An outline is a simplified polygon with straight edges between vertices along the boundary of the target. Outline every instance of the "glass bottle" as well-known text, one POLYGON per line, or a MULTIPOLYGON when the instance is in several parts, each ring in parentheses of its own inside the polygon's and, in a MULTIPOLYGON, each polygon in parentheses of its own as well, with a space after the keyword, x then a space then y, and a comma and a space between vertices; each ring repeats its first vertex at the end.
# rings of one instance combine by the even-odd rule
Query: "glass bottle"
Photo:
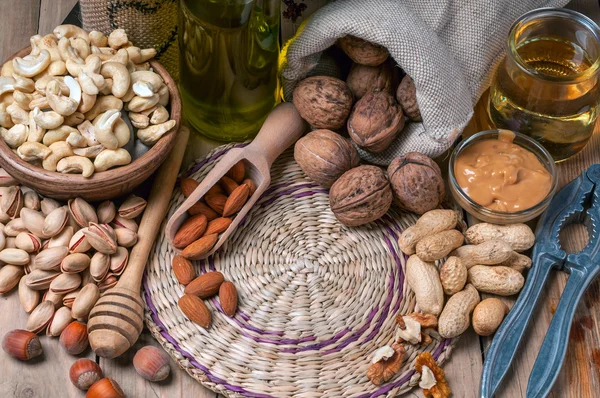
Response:
POLYGON ((270 110, 276 105, 278 95, 278 83, 277 70, 280 45, 279 34, 280 2, 276 0, 180 0, 179 44, 180 48, 180 90, 182 97, 184 113, 189 123, 202 135, 221 141, 239 141, 255 136, 270 110))
POLYGON ((534 138, 547 148, 557 162, 567 159, 583 149, 593 132, 598 113, 599 98, 598 87, 598 72, 600 64, 600 28, 586 16, 568 9, 542 8, 525 14, 514 23, 508 36, 508 53, 499 67, 490 89, 488 110, 491 121, 497 127, 521 132, 534 138))

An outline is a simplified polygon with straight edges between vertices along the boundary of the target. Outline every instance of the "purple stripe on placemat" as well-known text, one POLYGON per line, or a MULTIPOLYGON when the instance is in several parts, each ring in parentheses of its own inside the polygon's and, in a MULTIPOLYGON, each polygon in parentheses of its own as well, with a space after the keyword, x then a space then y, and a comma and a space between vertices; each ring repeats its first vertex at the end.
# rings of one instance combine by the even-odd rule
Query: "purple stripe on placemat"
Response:
POLYGON ((199 162, 198 162, 185 172, 183 173, 186 177, 196 172, 206 164, 221 157, 231 149, 236 148, 242 148, 250 144, 247 142, 245 143, 240 143, 228 148, 225 148, 212 154, 212 156, 205 158, 199 162))

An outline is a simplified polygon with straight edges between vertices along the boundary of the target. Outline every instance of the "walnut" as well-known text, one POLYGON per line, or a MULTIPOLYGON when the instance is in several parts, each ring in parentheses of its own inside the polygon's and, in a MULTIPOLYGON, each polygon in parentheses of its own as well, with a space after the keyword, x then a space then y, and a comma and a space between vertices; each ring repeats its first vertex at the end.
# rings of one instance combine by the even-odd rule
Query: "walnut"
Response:
POLYGON ((415 361, 415 370, 423 375, 423 367, 426 367, 430 369, 435 377, 435 385, 428 389, 424 389, 423 392, 424 396, 428 398, 448 398, 452 392, 446 380, 444 371, 439 367, 437 363, 433 358, 430 352, 427 351, 420 354, 415 361))
POLYGON ((389 146, 404 126, 404 117, 401 109, 391 94, 380 91, 369 91, 364 97, 357 102, 348 120, 347 127, 351 138, 358 146, 372 152, 380 152, 388 148, 389 146))
POLYGON ((315 128, 328 129, 334 130, 343 127, 351 111, 353 100, 352 94, 346 83, 341 80, 332 77, 324 76, 313 76, 305 79, 300 82, 295 89, 293 95, 293 102, 301 116, 310 124, 315 128))
POLYGON ((367 372, 367 376, 372 383, 376 385, 380 385, 390 380, 393 376, 397 374, 401 367, 406 351, 403 345, 398 343, 393 343, 391 347, 395 353, 392 356, 386 359, 382 359, 374 363, 372 363, 367 372))
POLYGON ((382 46, 371 43, 363 39, 349 35, 339 39, 339 45, 348 56, 356 63, 369 66, 376 66, 381 64, 389 57, 389 52, 382 46))
POLYGON ((296 161, 307 176, 324 187, 328 188, 344 173, 354 167, 358 166, 360 160, 357 151, 351 143, 340 135, 329 130, 322 129, 310 132, 296 142, 294 150, 294 156, 296 161))
POLYGON ((414 312, 405 316, 399 315, 395 318, 398 325, 398 329, 396 333, 396 342, 403 343, 418 344, 422 346, 427 346, 433 341, 429 334, 423 332, 424 329, 433 329, 437 328, 438 321, 436 316, 431 314, 425 314, 414 312), (416 329, 415 325, 411 325, 409 321, 416 323, 416 329))
POLYGON ((368 66, 357 64, 353 64, 346 80, 349 87, 356 99, 362 98, 369 90, 378 91, 384 91, 392 94, 392 68, 389 62, 386 62, 378 66, 368 66))
POLYGON ((414 312, 408 315, 406 315, 416 320, 420 324, 422 329, 436 329, 438 325, 438 320, 436 316, 432 314, 427 314, 416 312, 414 312))
POLYGON ((422 120, 421 114, 417 103, 416 94, 416 89, 413 80, 409 75, 405 75, 397 89, 396 98, 402 109, 405 115, 412 121, 417 122, 421 122, 422 120))
POLYGON ((402 208, 420 215, 439 206, 444 198, 445 192, 444 181, 442 177, 440 168, 432 159, 418 152, 409 152, 393 160, 388 168, 388 175, 393 188, 396 202, 402 208))
POLYGON ((385 176, 383 170, 378 167, 369 165, 364 165, 352 169, 343 174, 332 186, 329 193, 330 205, 333 212, 337 219, 347 226, 357 226, 362 225, 380 218, 387 212, 391 205, 393 197, 390 185, 385 176))

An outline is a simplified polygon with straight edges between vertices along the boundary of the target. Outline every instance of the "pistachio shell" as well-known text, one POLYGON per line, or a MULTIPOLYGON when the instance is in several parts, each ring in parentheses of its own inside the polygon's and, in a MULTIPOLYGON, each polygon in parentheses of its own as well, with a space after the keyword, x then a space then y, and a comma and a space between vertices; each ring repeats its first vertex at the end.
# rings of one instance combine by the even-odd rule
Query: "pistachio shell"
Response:
POLYGON ((46 216, 52 212, 52 211, 61 206, 59 202, 53 199, 49 198, 45 198, 41 201, 40 205, 41 211, 44 216, 46 216))
POLYGON ((43 331, 49 323, 54 315, 55 309, 54 304, 49 301, 44 301, 37 306, 32 312, 29 316, 26 326, 26 330, 30 331, 37 334, 43 331))
POLYGON ((80 288, 76 290, 68 293, 63 297, 63 305, 71 309, 74 302, 74 301, 80 292, 80 288))
POLYGON ((44 222, 45 218, 43 214, 37 211, 26 208, 22 208, 20 215, 21 219, 24 224, 25 228, 30 232, 39 237, 43 239, 49 238, 49 236, 45 235, 43 231, 44 222))
POLYGON ((26 282, 27 286, 34 290, 43 290, 47 289, 54 278, 61 274, 59 272, 42 270, 40 269, 34 269, 27 276, 26 282))
POLYGON ((45 270, 59 270, 62 261, 69 253, 69 249, 65 246, 60 246, 58 247, 48 248, 39 252, 35 259, 35 264, 36 269, 45 270))
POLYGON ((69 243, 69 253, 82 253, 86 252, 92 248, 85 234, 88 228, 83 228, 75 232, 69 243))
POLYGON ((98 284, 99 289, 101 293, 102 293, 116 285, 118 281, 115 275, 108 275, 103 281, 98 284))
POLYGON ((30 314, 40 302, 40 292, 32 289, 27 286, 26 281, 27 276, 22 276, 19 282, 18 291, 20 303, 24 311, 30 314))
POLYGON ((129 253, 127 249, 123 247, 117 247, 116 253, 110 256, 110 271, 115 275, 121 275, 127 265, 128 261, 129 253))
POLYGON ((129 229, 125 228, 116 228, 115 233, 118 245, 124 247, 131 247, 137 243, 138 237, 137 233, 129 229))
POLYGON ((144 199, 138 196, 132 195, 127 198, 119 208, 118 212, 119 216, 125 219, 133 219, 142 213, 146 207, 147 203, 144 199))
POLYGON ((91 223, 84 233, 91 246, 99 252, 107 254, 114 254, 117 249, 116 237, 113 228, 106 224, 101 224, 91 223))
POLYGON ((90 272, 90 268, 88 267, 80 273, 80 274, 82 278, 82 286, 84 286, 89 283, 95 283, 95 282, 92 277, 90 272))
POLYGON ((97 213, 98 223, 108 224, 112 222, 116 215, 116 208, 115 204, 111 201, 104 201, 98 206, 97 213))
POLYGON ((82 271, 87 268, 90 264, 90 258, 87 254, 83 253, 71 253, 64 258, 61 263, 61 271, 65 273, 78 273, 82 271))
MULTIPOLYGON (((24 232, 28 232, 28 229, 25 223, 23 218, 17 218, 12 220, 7 223, 4 229, 4 234, 7 236, 12 237, 16 237, 19 233, 24 232)), ((25 209, 28 210, 30 209, 25 209)))
POLYGON ((116 215, 114 219, 110 225, 114 228, 122 227, 120 228, 126 228, 136 232, 138 231, 138 225, 134 220, 130 219, 126 219, 120 216, 121 215, 116 215))
POLYGON ((13 265, 4 265, 0 270, 0 293, 5 293, 13 289, 19 282, 24 273, 24 268, 19 266, 13 265))
POLYGON ((71 323, 73 319, 71 312, 71 309, 65 306, 62 306, 56 310, 55 314, 51 321, 48 325, 46 332, 48 336, 58 337, 70 322, 71 323))
POLYGON ((49 290, 47 290, 44 294, 42 300, 42 302, 47 301, 49 301, 53 303, 55 307, 55 309, 60 309, 63 305, 63 299, 65 295, 63 294, 53 292, 49 290))
POLYGON ((68 247, 71 240, 74 234, 74 228, 71 226, 66 226, 61 232, 50 239, 47 245, 47 248, 50 248, 64 246, 68 247))
POLYGON ((88 283, 82 288, 80 292, 75 299, 72 306, 72 316, 77 319, 85 319, 94 306, 97 301, 100 297, 100 291, 97 285, 93 283, 88 283))
POLYGON ((73 218, 80 227, 87 227, 91 222, 98 223, 98 218, 96 212, 92 206, 83 199, 79 198, 68 200, 68 207, 71 214, 73 218))
POLYGON ((61 232, 66 225, 68 221, 69 214, 66 206, 61 206, 48 214, 45 218, 42 230, 42 234, 45 236, 52 237, 56 235, 61 232))
POLYGON ((23 194, 19 186, 10 186, 2 196, 0 203, 0 211, 5 214, 12 219, 13 219, 19 216, 21 208, 23 207, 23 194))
MULTIPOLYGON (((3 231, 4 230, 0 231, 0 250, 4 249, 6 245, 6 237, 3 231)), ((5 226, 2 224, 0 224, 3 228, 5 226)))
POLYGON ((39 196, 36 192, 32 190, 28 190, 28 191, 24 193, 24 207, 37 211, 39 211, 41 207, 41 202, 39 196))
POLYGON ((61 274, 51 282, 49 289, 54 292, 59 294, 68 293, 76 290, 80 286, 81 282, 81 276, 78 274, 66 274, 61 274))
POLYGON ((29 253, 21 249, 15 248, 4 248, 0 253, 0 261, 7 264, 18 265, 24 265, 28 264, 30 259, 29 257, 29 253))
POLYGON ((90 266, 90 273, 94 281, 99 282, 105 279, 110 268, 110 256, 101 252, 97 252, 92 256, 90 266))
POLYGON ((15 240, 15 244, 17 248, 25 251, 29 253, 38 252, 41 248, 42 244, 41 239, 29 232, 21 232, 16 236, 15 240))

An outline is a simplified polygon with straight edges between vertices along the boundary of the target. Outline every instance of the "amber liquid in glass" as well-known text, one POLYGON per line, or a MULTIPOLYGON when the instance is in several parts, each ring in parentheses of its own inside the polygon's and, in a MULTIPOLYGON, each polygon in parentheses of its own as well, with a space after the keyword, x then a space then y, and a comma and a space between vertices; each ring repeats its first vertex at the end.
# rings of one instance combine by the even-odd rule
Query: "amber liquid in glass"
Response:
POLYGON ((598 112, 598 96, 595 81, 576 82, 577 75, 586 71, 592 64, 587 53, 578 45, 560 38, 549 36, 532 38, 519 45, 516 51, 532 72, 530 74, 524 73, 516 63, 507 62, 505 67, 501 66, 490 90, 489 101, 489 116, 496 127, 509 129, 526 134, 538 140, 553 156, 556 161, 564 160, 580 151, 586 145, 593 132, 598 112), (566 79, 564 83, 550 82, 544 77, 573 77, 573 81, 566 79))

